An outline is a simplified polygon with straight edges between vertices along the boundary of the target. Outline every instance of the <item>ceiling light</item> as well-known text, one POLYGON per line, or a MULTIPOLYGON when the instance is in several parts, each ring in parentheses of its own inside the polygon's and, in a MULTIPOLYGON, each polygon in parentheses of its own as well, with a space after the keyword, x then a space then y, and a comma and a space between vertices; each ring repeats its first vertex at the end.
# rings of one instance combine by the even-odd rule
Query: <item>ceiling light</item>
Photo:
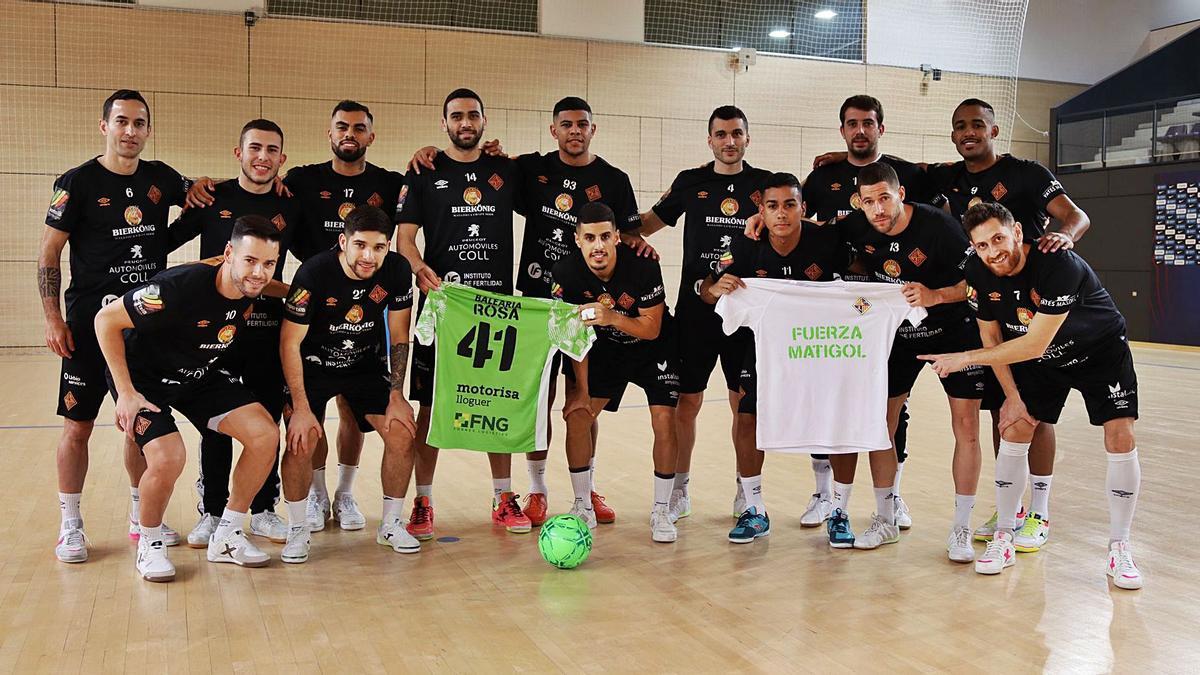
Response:
POLYGON ((815 18, 823 20, 831 20, 839 14, 835 11, 828 9, 817 11, 814 15, 815 18))
POLYGON ((769 37, 773 38, 780 39, 786 38, 790 36, 790 32, 786 30, 782 29, 776 29, 769 32, 769 37))

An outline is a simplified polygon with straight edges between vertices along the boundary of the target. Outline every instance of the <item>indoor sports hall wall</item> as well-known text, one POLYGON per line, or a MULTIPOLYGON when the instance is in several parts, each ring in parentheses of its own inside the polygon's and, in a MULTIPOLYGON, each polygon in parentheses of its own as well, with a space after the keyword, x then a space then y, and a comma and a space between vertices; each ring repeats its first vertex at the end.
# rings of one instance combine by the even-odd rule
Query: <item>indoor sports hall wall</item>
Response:
MULTIPOLYGON (((401 169, 416 147, 446 143, 438 125, 442 98, 456 86, 478 90, 487 105, 488 137, 500 137, 509 153, 554 149, 548 133, 549 110, 562 95, 581 95, 592 105, 598 130, 592 149, 629 173, 643 209, 653 204, 678 171, 712 159, 705 142, 707 116, 715 106, 734 102, 750 117, 752 143, 746 159, 756 166, 805 174, 815 154, 845 147, 836 131, 838 106, 846 96, 865 91, 883 100, 886 116, 885 151, 912 160, 957 160, 949 135, 950 102, 972 95, 984 77, 947 72, 921 96, 921 73, 915 69, 761 55, 747 73, 730 69, 728 52, 635 44, 266 17, 248 29, 241 16, 90 5, 0 0, 0 128, 7 130, 0 142, 0 251, 0 348, 42 346, 42 314, 35 286, 36 252, 54 177, 104 150, 97 126, 102 100, 116 88, 139 88, 150 101, 154 131, 143 158, 164 160, 186 175, 233 176, 238 168, 231 153, 243 122, 260 115, 278 122, 285 129, 288 166, 324 161, 331 155, 325 133, 332 104, 345 97, 360 100, 373 109, 377 138, 367 159, 388 168, 401 169), (928 105, 946 106, 944 130, 916 127, 928 105)), ((1035 128, 1047 129, 1049 108, 1083 89, 1078 85, 1021 80, 1018 86, 1018 113, 1035 128)), ((1012 153, 1048 162, 1047 139, 1022 124, 1012 129, 1012 153)), ((653 238, 664 256, 664 274, 671 289, 678 274, 680 234, 673 230, 653 238)), ((195 256, 195 248, 185 248, 174 262, 195 256)))

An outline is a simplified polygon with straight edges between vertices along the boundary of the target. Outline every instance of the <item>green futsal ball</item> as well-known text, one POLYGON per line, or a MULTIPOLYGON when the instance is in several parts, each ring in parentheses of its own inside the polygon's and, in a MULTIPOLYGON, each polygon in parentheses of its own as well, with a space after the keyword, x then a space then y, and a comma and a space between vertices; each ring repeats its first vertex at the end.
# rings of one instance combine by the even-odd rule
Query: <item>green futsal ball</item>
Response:
POLYGON ((562 514, 550 518, 542 524, 538 539, 539 551, 544 560, 552 565, 561 569, 572 569, 582 564, 588 557, 592 548, 593 536, 586 523, 577 516, 570 514, 562 514))

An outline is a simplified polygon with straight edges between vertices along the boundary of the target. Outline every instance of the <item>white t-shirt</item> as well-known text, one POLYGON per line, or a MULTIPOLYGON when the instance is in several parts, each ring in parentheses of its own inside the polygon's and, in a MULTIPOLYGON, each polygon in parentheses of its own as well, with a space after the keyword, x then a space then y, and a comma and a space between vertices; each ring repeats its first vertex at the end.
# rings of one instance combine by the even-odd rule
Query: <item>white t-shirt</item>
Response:
POLYGON ((908 306, 898 285, 838 281, 820 282, 746 278, 746 287, 721 297, 715 308, 728 335, 744 325, 754 332, 757 367, 757 441, 759 450, 797 453, 838 454, 888 449, 891 445, 886 425, 888 358, 897 329, 906 319, 916 326, 926 317, 926 309, 908 306))

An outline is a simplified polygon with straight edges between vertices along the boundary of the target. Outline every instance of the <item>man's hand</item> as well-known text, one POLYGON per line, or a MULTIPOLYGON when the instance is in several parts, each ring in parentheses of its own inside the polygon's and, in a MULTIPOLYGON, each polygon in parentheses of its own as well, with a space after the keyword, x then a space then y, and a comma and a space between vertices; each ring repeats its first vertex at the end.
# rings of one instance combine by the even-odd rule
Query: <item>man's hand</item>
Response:
POLYGON ((814 158, 812 169, 816 169, 824 165, 844 160, 848 154, 842 150, 838 152, 833 152, 825 153, 814 158))
POLYGON ((909 305, 915 307, 931 307, 940 303, 940 299, 936 291, 927 287, 923 284, 916 282, 908 282, 901 287, 902 294, 909 305))
POLYGON ((315 447, 316 441, 323 436, 323 429, 311 409, 306 407, 302 409, 295 409, 287 425, 287 450, 293 452, 302 451, 306 452, 315 447))
POLYGON ((651 258, 655 260, 659 260, 659 256, 656 251, 640 234, 632 233, 622 233, 620 236, 622 243, 632 248, 638 256, 651 258))
POLYGON ((422 166, 434 171, 435 167, 433 161, 438 152, 438 148, 431 146, 426 146, 417 150, 414 154, 408 165, 408 169, 420 175, 422 166))
POLYGON ((1029 414, 1023 401, 1019 396, 1014 397, 1008 396, 1002 405, 999 413, 998 428, 1002 435, 1008 427, 1020 422, 1024 422, 1036 428, 1038 421, 1029 414))
POLYGON ((126 434, 130 439, 134 439, 135 419, 139 412, 146 410, 153 412, 160 412, 159 408, 148 401, 135 389, 125 394, 119 394, 115 410, 115 422, 118 429, 126 434))
POLYGON ((274 180, 274 190, 277 196, 288 198, 292 198, 293 194, 284 182, 284 180, 277 175, 274 180))
POLYGON ((482 153, 489 156, 506 158, 508 157, 503 148, 501 141, 498 139, 494 139, 484 142, 481 146, 482 153))
POLYGON ((1071 250, 1074 246, 1074 240, 1068 235, 1058 232, 1046 232, 1038 241, 1038 249, 1044 253, 1051 253, 1060 250, 1071 250))
POLYGON ((957 353, 930 355, 919 355, 918 358, 922 360, 931 362, 932 368, 940 377, 944 378, 953 373, 961 371, 970 365, 964 352, 957 353))
POLYGON ((579 306, 579 310, 581 321, 587 326, 611 326, 613 322, 619 314, 599 303, 589 303, 584 305, 579 306))
POLYGON ((758 240, 761 232, 765 227, 765 223, 760 213, 755 213, 747 219, 744 231, 745 236, 753 240, 758 240))
POLYGON ((434 272, 430 266, 426 264, 413 271, 417 280, 418 289, 424 294, 428 294, 430 290, 435 290, 440 288, 441 282, 441 278, 434 272))
POLYGON ((389 402, 385 412, 385 430, 390 431, 393 423, 401 425, 411 438, 415 438, 417 431, 414 413, 410 403, 398 392, 393 391, 390 396, 389 402))
POLYGON ((214 203, 215 199, 213 196, 215 189, 215 182, 210 178, 205 175, 194 180, 186 195, 185 204, 186 208, 204 208, 214 203))
POLYGON ((53 353, 64 358, 71 358, 75 348, 71 331, 61 316, 55 316, 46 320, 45 337, 46 344, 53 353))
POLYGON ((741 278, 730 274, 723 275, 707 289, 707 292, 714 297, 719 297, 733 292, 740 288, 745 288, 746 284, 741 278))

